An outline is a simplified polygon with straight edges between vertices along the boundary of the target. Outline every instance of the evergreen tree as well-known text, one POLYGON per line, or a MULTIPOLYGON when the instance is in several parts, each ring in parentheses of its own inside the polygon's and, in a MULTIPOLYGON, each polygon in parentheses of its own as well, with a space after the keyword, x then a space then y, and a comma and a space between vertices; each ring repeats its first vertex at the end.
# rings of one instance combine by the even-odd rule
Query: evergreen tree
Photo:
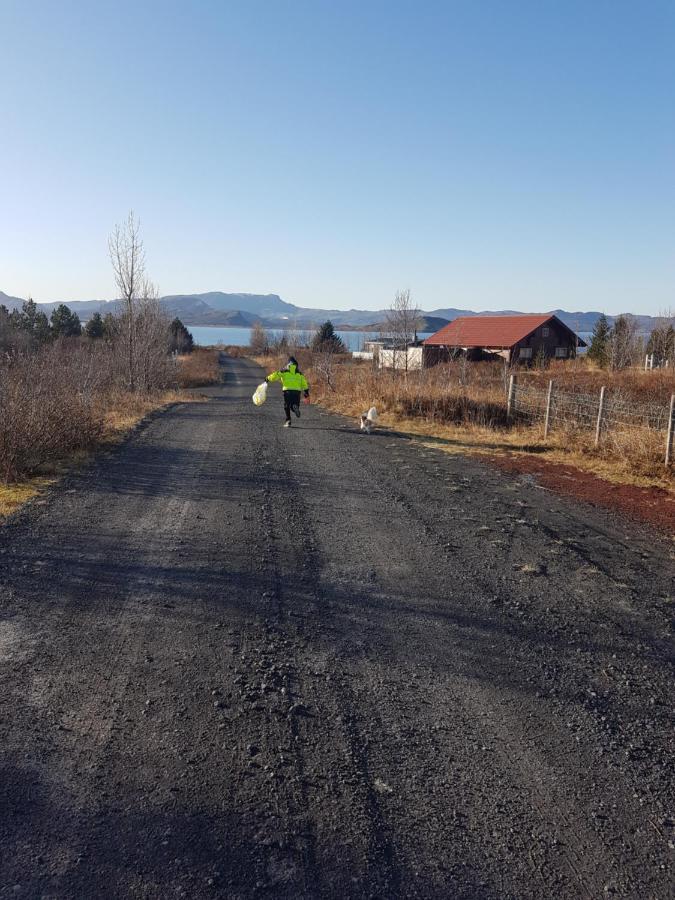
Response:
POLYGON ((99 312, 95 312, 86 324, 85 331, 87 335, 90 339, 99 339, 103 338, 105 332, 105 328, 103 320, 99 312))
POLYGON ((13 325, 11 315, 5 305, 0 304, 0 353, 5 351, 11 348, 16 331, 13 325))
POLYGON ((341 338, 335 332, 334 326, 330 320, 326 320, 318 329, 312 341, 311 348, 314 352, 322 352, 345 353, 347 348, 341 338))
POLYGON ((169 329, 169 352, 183 354, 191 353, 194 348, 194 342, 191 334, 179 318, 175 318, 170 324, 169 329))
POLYGON ((36 303, 30 298, 23 303, 21 312, 11 316, 16 327, 26 333, 29 337, 33 345, 45 343, 51 339, 51 332, 48 319, 45 313, 39 310, 36 303))
POLYGON ((82 328, 79 316, 75 313, 65 304, 61 304, 52 312, 51 319, 52 333, 54 337, 76 337, 80 336, 82 332, 82 328))
POLYGON ((590 346, 587 355, 594 363, 602 368, 607 367, 609 361, 610 345, 610 327, 606 317, 603 313, 597 320, 593 329, 590 346))

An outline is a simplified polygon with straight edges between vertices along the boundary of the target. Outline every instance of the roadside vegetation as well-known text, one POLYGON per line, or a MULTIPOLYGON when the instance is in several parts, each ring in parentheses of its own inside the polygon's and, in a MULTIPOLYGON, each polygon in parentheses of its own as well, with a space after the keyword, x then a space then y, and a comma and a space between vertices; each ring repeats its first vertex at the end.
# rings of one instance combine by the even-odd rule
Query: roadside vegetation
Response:
MULTIPOLYGON (((507 417, 507 392, 510 373, 498 364, 456 362, 406 374, 376 369, 369 364, 344 358, 334 361, 330 383, 321 376, 321 363, 308 355, 303 361, 312 385, 313 396, 328 408, 353 417, 376 405, 383 425, 446 441, 444 449, 458 452, 535 454, 557 461, 578 465, 612 480, 672 487, 672 474, 664 466, 665 431, 637 427, 606 433, 596 448, 593 430, 582 429, 572 421, 557 424, 544 438, 542 417, 530 422, 515 416, 511 422, 507 417)), ((552 364, 547 371, 520 370, 517 375, 519 383, 545 392, 549 380, 553 379, 559 390, 586 395, 605 385, 611 394, 630 402, 654 404, 666 409, 675 387, 673 371, 663 370, 656 372, 624 371, 617 373, 598 372, 583 361, 552 364)))
MULTIPOLYGON (((507 399, 510 377, 515 376, 521 396, 544 397, 552 381, 557 394, 582 404, 598 397, 603 386, 611 403, 623 410, 655 409, 666 415, 675 386, 675 334, 672 316, 667 315, 647 339, 637 335, 632 321, 621 316, 611 329, 601 318, 586 356, 564 361, 539 360, 533 367, 508 366, 503 362, 472 362, 460 355, 452 362, 417 371, 381 369, 373 362, 355 359, 334 343, 319 339, 333 328, 328 321, 306 343, 287 341, 283 347, 265 340, 262 328, 248 352, 268 368, 285 364, 286 353, 293 351, 310 381, 313 399, 334 411, 356 417, 375 404, 382 425, 420 436, 450 452, 531 457, 551 462, 571 464, 613 482, 674 490, 672 468, 665 467, 665 423, 654 429, 630 424, 604 429, 596 447, 594 428, 587 427, 596 407, 590 407, 584 423, 572 413, 558 415, 545 436, 543 409, 532 410, 530 415, 508 414, 507 399), (645 352, 654 356, 649 362, 660 367, 644 371, 645 352)), ((387 327, 404 344, 413 338, 416 314, 408 292, 397 292, 387 327)))
POLYGON ((125 225, 115 230, 109 246, 121 302, 105 317, 95 313, 83 327, 77 315, 62 303, 48 318, 32 300, 25 301, 22 310, 10 312, 0 305, 0 515, 8 514, 71 464, 86 457, 99 444, 116 440, 152 411, 179 400, 196 399, 181 389, 211 383, 218 378, 218 353, 193 350, 192 336, 177 318, 172 323, 160 310, 155 287, 145 278, 144 255, 137 223, 131 215, 125 225))
POLYGON ((220 379, 220 367, 219 363, 220 351, 216 349, 196 347, 191 353, 177 357, 179 385, 183 388, 196 388, 216 384, 220 379))

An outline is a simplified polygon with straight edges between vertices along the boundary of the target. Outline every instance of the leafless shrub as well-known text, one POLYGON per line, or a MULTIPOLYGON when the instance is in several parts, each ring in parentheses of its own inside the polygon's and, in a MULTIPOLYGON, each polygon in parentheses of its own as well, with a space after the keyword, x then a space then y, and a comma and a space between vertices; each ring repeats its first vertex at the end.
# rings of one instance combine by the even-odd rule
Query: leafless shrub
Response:
POLYGON ((313 354, 312 359, 312 365, 317 374, 330 391, 335 391, 334 382, 336 362, 337 355, 333 344, 329 342, 325 342, 318 351, 313 354))
POLYGON ((269 351, 271 343, 270 336, 260 321, 256 321, 252 327, 251 331, 249 347, 253 355, 260 356, 267 354, 269 351))
POLYGON ((100 437, 102 422, 99 400, 100 390, 106 379, 110 352, 104 348, 85 348, 64 339, 44 348, 38 353, 20 355, 5 361, 0 372, 0 478, 6 481, 16 480, 35 471, 47 461, 61 458, 72 452, 89 448, 100 437))
POLYGON ((642 342, 639 333, 639 327, 636 319, 630 316, 619 316, 615 321, 610 333, 608 350, 609 366, 614 371, 625 369, 640 362, 643 351, 642 342))
POLYGON ((5 354, 0 358, 0 479, 7 481, 19 480, 77 452, 89 449, 99 440, 106 427, 111 412, 127 405, 125 396, 145 397, 156 396, 176 380, 176 363, 166 352, 167 329, 165 316, 159 314, 155 302, 149 299, 138 304, 135 311, 133 361, 136 391, 128 391, 128 327, 121 316, 107 341, 91 341, 84 338, 63 338, 28 352, 5 354))
POLYGON ((661 312, 657 318, 656 326, 652 331, 646 349, 648 354, 652 356, 653 363, 657 366, 675 366, 675 312, 670 309, 661 312))
POLYGON ((137 390, 147 394, 165 388, 175 380, 175 363, 167 352, 167 337, 169 329, 169 318, 161 309, 157 290, 151 282, 145 281, 140 296, 135 305, 133 332, 135 336, 133 359, 133 368, 137 390))

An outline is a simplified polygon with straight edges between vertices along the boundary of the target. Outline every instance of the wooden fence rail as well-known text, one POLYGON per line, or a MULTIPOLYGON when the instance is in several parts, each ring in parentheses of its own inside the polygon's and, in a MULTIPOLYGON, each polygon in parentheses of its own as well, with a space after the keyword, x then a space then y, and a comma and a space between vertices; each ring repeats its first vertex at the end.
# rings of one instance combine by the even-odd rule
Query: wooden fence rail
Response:
POLYGON ((665 433, 665 466, 672 465, 675 423, 675 394, 671 396, 670 405, 635 402, 619 395, 611 396, 603 385, 597 395, 559 391, 551 380, 546 391, 519 384, 515 376, 510 377, 507 401, 507 417, 510 421, 518 419, 543 422, 545 438, 558 426, 565 424, 594 432, 594 440, 596 447, 600 444, 604 435, 631 432, 635 429, 645 429, 665 433))

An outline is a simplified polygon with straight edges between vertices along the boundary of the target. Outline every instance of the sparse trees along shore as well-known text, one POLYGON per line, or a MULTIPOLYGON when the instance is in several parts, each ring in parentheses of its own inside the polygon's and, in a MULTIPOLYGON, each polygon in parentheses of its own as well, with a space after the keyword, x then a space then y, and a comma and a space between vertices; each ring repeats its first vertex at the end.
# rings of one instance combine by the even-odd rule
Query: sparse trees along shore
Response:
POLYGON ((116 283, 123 301, 119 314, 93 315, 83 328, 78 316, 64 304, 57 306, 49 318, 31 298, 24 303, 22 309, 10 312, 0 304, 0 480, 14 481, 43 471, 56 461, 92 446, 117 419, 129 421, 157 403, 166 390, 176 385, 178 374, 173 352, 190 353, 193 339, 178 318, 171 323, 160 308, 156 289, 145 276, 145 259, 138 224, 131 213, 125 225, 116 227, 110 240, 110 251, 116 283))
POLYGON ((646 354, 652 356, 656 366, 675 365, 675 317, 670 311, 659 316, 657 326, 646 339, 640 332, 636 321, 633 317, 626 315, 618 316, 611 327, 605 315, 600 316, 594 327, 588 352, 586 357, 600 368, 617 371, 641 365, 646 354))

